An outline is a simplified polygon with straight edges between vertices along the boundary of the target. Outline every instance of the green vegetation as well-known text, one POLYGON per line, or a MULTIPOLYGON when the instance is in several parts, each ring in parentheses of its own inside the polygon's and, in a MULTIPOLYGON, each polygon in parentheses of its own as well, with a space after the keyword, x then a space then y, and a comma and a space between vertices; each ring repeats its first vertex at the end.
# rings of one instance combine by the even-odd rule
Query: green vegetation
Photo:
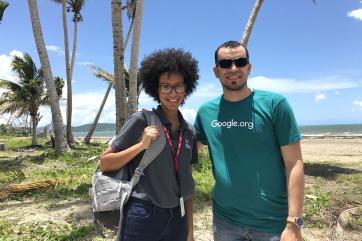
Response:
MULTIPOLYGON (((4 153, 0 151, 0 212, 0 241, 22 240, 104 240, 95 236, 94 228, 90 221, 88 189, 91 185, 91 177, 96 165, 94 161, 89 163, 88 158, 99 154, 107 145, 99 143, 75 146, 71 152, 57 153, 51 148, 45 145, 46 139, 39 139, 40 146, 35 149, 31 147, 31 137, 24 137, 0 136, 0 142, 6 143, 7 149, 4 153), (25 184, 51 180, 56 181, 56 185, 46 185, 26 191, 4 195, 1 192, 7 184, 25 184), (88 207, 87 211, 75 211, 78 206, 88 207), (47 220, 42 216, 47 216, 52 213, 53 219, 47 220), (64 215, 61 219, 53 218, 64 215)), ((306 176, 305 208, 306 228, 328 229, 334 224, 339 213, 348 208, 362 205, 362 173, 360 167, 349 166, 333 163, 316 163, 306 162, 305 166, 306 176)), ((195 228, 209 229, 211 224, 210 216, 205 218, 210 209, 211 203, 211 190, 213 183, 212 170, 206 147, 199 155, 199 162, 194 165, 193 171, 196 187, 195 202, 195 214, 198 219, 195 228)), ((360 230, 362 226, 362 209, 359 209, 348 224, 348 228, 355 230, 360 230)))

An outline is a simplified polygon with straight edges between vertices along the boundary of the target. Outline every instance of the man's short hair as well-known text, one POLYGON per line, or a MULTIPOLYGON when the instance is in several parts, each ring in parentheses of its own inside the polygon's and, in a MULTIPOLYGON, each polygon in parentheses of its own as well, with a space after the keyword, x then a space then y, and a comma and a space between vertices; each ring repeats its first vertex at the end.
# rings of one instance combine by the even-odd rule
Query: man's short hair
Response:
POLYGON ((230 40, 231 41, 227 41, 222 44, 216 49, 215 54, 215 64, 219 63, 218 62, 218 51, 222 48, 237 48, 241 46, 245 49, 246 53, 246 58, 249 59, 249 53, 247 47, 239 42, 238 41, 230 40))

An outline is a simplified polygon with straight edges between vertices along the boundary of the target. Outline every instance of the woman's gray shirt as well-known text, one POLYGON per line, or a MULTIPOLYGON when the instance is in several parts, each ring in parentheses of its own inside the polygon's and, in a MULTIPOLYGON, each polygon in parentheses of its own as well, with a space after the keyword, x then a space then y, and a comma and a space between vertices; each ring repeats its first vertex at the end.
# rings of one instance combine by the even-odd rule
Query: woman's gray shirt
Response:
MULTIPOLYGON (((175 169, 171 150, 167 140, 165 147, 161 152, 144 171, 144 176, 141 176, 140 180, 132 192, 132 196, 146 200, 150 200, 156 206, 164 208, 171 208, 179 206, 179 194, 180 192, 185 200, 194 194, 194 182, 192 176, 190 165, 196 163, 198 159, 197 150, 197 145, 195 131, 192 125, 186 122, 179 111, 180 126, 176 134, 172 132, 171 124, 166 118, 159 106, 155 111, 162 123, 170 131, 170 136, 174 151, 177 149, 179 135, 182 130, 182 143, 180 152, 178 157, 179 167, 178 174, 180 182, 180 190, 177 182, 175 169)), ((144 128, 147 126, 147 120, 142 112, 136 112, 129 117, 120 131, 118 135, 111 145, 113 152, 118 152, 127 149, 140 141, 142 137, 144 128)), ((132 176, 138 166, 144 151, 128 163, 126 167, 132 176)))

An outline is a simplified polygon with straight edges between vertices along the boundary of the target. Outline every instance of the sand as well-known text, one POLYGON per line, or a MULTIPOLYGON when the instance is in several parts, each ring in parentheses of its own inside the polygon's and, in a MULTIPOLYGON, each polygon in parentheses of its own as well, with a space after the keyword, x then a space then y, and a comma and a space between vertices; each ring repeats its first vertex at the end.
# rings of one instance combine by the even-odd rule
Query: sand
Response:
POLYGON ((313 162, 328 162, 347 163, 345 164, 351 163, 358 164, 362 165, 362 138, 345 139, 333 138, 328 139, 304 139, 301 141, 302 153, 304 161, 313 162))

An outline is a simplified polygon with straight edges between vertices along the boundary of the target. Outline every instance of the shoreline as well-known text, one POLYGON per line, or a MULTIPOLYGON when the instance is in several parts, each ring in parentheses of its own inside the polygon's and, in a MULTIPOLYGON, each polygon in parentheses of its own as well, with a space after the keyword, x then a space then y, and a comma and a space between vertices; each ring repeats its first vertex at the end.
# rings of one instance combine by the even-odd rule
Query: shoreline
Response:
MULTIPOLYGON (((349 139, 362 139, 362 134, 302 134, 302 140, 307 139, 349 139)), ((111 139, 113 137, 107 136, 95 136, 90 139, 92 140, 98 140, 107 141, 111 139)), ((82 140, 85 138, 81 136, 80 137, 76 137, 76 139, 82 140)))
POLYGON ((362 138, 362 134, 302 134, 302 139, 358 139, 362 138))

